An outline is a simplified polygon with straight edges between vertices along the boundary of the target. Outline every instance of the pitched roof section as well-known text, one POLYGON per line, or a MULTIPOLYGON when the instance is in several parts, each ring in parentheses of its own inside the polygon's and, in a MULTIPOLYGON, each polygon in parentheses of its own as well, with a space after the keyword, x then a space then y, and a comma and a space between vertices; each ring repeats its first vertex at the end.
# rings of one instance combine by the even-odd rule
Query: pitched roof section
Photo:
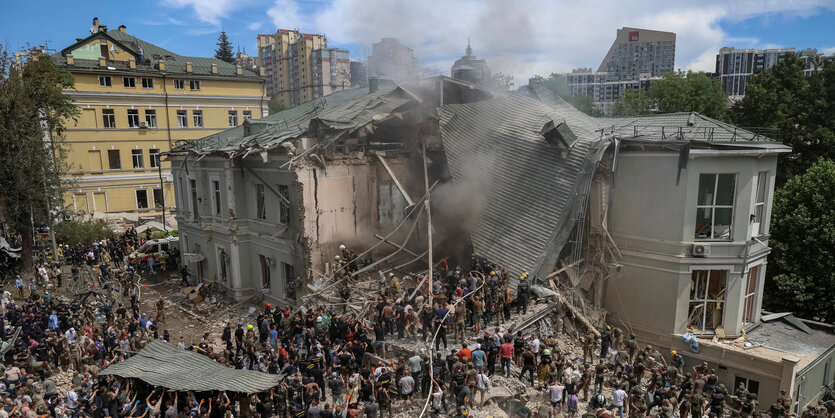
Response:
POLYGON ((241 79, 262 79, 259 74, 246 68, 242 68, 242 75, 237 75, 237 65, 214 58, 182 56, 156 45, 152 44, 127 33, 115 29, 107 32, 101 32, 93 34, 53 55, 59 66, 73 68, 100 68, 97 60, 75 58, 72 66, 67 65, 64 57, 76 48, 96 39, 108 39, 120 46, 135 57, 139 57, 139 51, 141 47, 143 57, 147 62, 136 62, 136 69, 130 69, 127 62, 109 60, 107 64, 121 71, 150 72, 158 73, 158 61, 165 60, 165 73, 201 77, 233 77, 241 79), (192 72, 186 72, 186 62, 192 63, 192 72), (217 74, 212 74, 212 63, 217 66, 217 74))
POLYGON ((246 128, 237 127, 194 141, 190 141, 172 151, 177 152, 192 152, 200 154, 223 153, 230 155, 239 152, 269 150, 280 146, 282 142, 308 134, 312 122, 316 122, 318 126, 328 129, 331 133, 345 131, 351 132, 377 120, 388 117, 400 107, 414 100, 409 94, 393 83, 381 83, 377 91, 370 94, 366 88, 352 89, 336 92, 321 99, 305 103, 261 119, 248 121, 250 134, 245 136, 246 128))
POLYGON ((222 365, 201 354, 185 350, 156 339, 150 343, 137 354, 120 363, 113 364, 101 371, 99 375, 112 375, 130 378, 138 378, 151 385, 179 391, 229 391, 243 393, 256 393, 265 391, 275 386, 282 380, 283 376, 263 373, 258 371, 233 369, 222 365))
POLYGON ((574 226, 583 199, 577 199, 578 194, 586 194, 598 160, 608 142, 599 131, 598 123, 558 98, 547 104, 519 93, 468 104, 445 105, 439 109, 441 135, 453 183, 469 193, 477 203, 473 211, 477 220, 471 226, 471 238, 475 253, 509 269, 513 285, 521 273, 530 271, 531 277, 544 277, 553 267, 574 226), (550 142, 540 134, 548 122, 565 124, 577 138, 569 148, 550 142))

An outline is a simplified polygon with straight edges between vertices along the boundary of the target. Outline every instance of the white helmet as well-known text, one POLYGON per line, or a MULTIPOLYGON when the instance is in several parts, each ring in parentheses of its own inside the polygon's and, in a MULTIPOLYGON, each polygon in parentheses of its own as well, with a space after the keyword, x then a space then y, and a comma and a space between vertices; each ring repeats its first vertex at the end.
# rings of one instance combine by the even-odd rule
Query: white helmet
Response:
POLYGON ((346 246, 344 245, 340 245, 339 248, 341 250, 345 250, 346 248, 346 246))
POLYGON ((335 260, 340 260, 340 256, 338 255, 336 255, 335 258, 335 260))

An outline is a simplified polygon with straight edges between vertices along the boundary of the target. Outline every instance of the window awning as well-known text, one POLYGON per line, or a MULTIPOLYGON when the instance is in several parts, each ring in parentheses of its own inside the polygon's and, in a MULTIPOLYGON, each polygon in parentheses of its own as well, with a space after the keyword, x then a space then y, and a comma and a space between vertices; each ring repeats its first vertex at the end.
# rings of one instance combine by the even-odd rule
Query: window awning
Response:
POLYGON ((183 259, 188 262, 193 263, 198 263, 206 259, 207 258, 203 255, 199 253, 184 253, 183 255, 183 259))

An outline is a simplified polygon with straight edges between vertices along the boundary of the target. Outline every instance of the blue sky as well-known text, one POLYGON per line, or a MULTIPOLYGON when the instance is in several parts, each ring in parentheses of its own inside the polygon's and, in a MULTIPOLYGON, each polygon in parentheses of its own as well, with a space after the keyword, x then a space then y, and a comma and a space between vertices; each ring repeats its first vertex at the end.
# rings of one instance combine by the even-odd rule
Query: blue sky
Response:
POLYGON ((0 42, 16 51, 26 43, 39 44, 49 40, 49 47, 59 50, 73 43, 76 37, 86 37, 93 16, 111 28, 126 24, 129 33, 183 55, 206 56, 213 54, 218 32, 226 30, 234 44, 245 48, 250 55, 256 54, 256 34, 275 32, 277 27, 327 34, 329 46, 347 48, 355 59, 363 59, 370 51, 370 44, 386 36, 398 37, 414 49, 428 72, 445 72, 456 58, 462 54, 469 36, 476 54, 486 58, 493 69, 512 75, 521 83, 531 75, 564 72, 577 67, 597 67, 615 36, 616 28, 627 26, 677 32, 677 68, 712 71, 718 47, 809 47, 835 53, 835 0, 704 0, 700 1, 654 0, 635 1, 589 0, 582 2, 559 0, 216 0, 142 0, 137 1, 7 1, 0 19, 0 42))

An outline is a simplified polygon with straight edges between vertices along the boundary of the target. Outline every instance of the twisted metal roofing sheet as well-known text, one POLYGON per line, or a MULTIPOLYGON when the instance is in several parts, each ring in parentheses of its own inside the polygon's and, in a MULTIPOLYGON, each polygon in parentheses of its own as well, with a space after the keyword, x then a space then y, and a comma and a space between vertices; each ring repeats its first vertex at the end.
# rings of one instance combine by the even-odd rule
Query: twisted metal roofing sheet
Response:
POLYGON ((283 379, 283 375, 275 375, 249 370, 238 370, 224 366, 201 354, 185 350, 156 339, 150 343, 137 354, 122 362, 113 364, 101 371, 99 375, 112 375, 129 378, 137 378, 151 385, 182 391, 227 391, 245 393, 254 393, 266 391, 275 386, 283 379))
POLYGON ((597 162, 609 141, 601 133, 596 121, 556 98, 548 104, 520 94, 514 94, 474 103, 449 105, 439 108, 440 130, 453 182, 472 193, 480 203, 471 236, 475 253, 509 269, 513 286, 521 273, 528 271, 532 277, 544 277, 552 268, 574 225, 587 186, 593 176, 597 162), (541 127, 549 121, 565 122, 579 139, 569 151, 550 144, 540 134, 541 127))

